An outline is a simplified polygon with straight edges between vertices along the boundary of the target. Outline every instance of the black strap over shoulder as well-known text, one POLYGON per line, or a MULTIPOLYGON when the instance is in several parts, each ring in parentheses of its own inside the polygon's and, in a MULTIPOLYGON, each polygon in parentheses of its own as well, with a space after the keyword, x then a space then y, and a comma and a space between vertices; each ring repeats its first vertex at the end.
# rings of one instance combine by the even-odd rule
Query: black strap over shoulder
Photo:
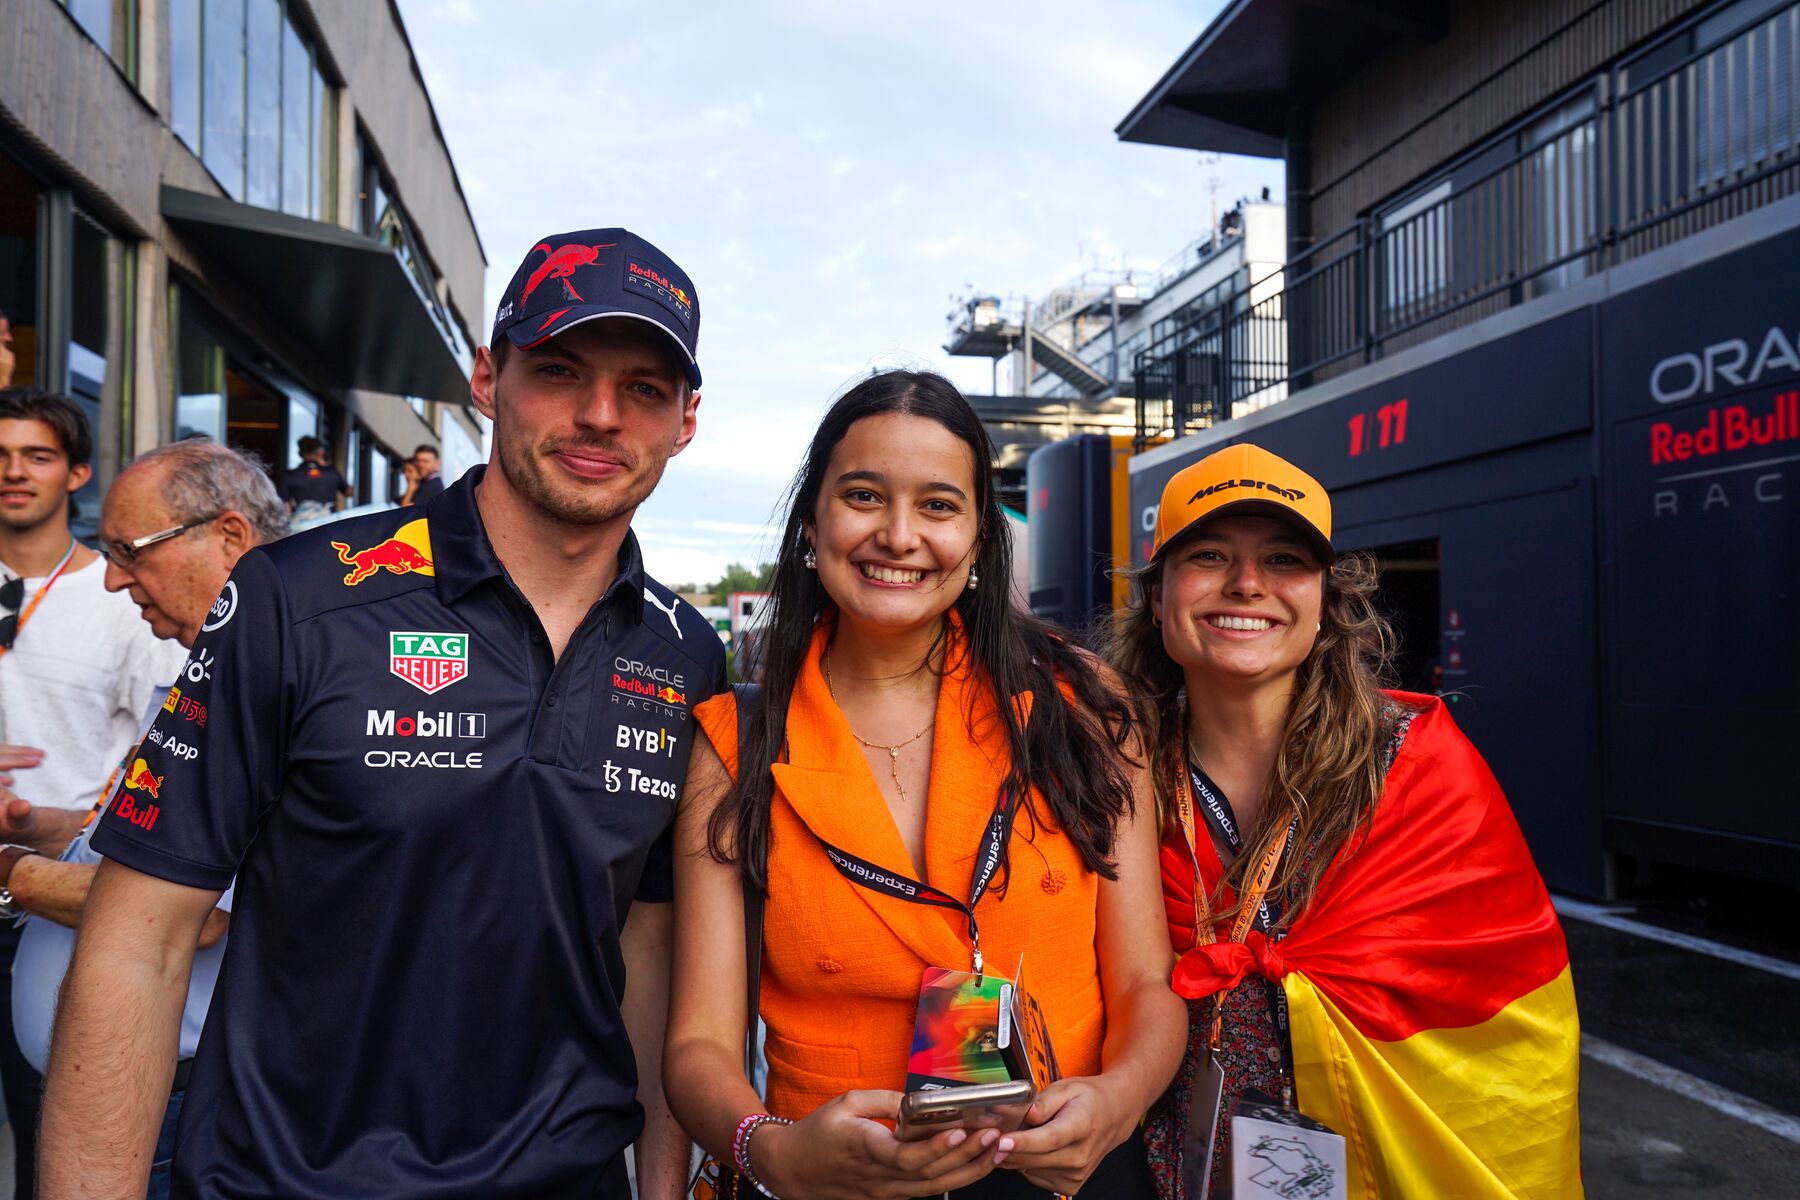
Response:
MULTIPOLYGON (((745 924, 747 1024, 745 1043, 746 1078, 754 1078, 755 1039, 760 1003, 760 967, 765 909, 765 894, 744 877, 743 885, 745 924)), ((762 685, 753 683, 732 684, 736 705, 738 741, 740 766, 750 716, 762 700, 762 685)))

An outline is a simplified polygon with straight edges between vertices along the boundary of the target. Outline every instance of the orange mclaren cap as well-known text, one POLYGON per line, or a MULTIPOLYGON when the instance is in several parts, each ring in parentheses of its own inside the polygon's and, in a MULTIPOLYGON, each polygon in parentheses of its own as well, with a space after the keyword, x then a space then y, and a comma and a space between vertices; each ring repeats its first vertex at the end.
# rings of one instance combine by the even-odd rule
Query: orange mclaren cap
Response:
POLYGON ((1258 513, 1289 520, 1306 536, 1327 565, 1337 557, 1331 543, 1331 504, 1323 487, 1311 476, 1278 456, 1252 444, 1242 443, 1223 448, 1177 472, 1165 485, 1158 508, 1152 560, 1176 537, 1202 522, 1227 513, 1258 513))

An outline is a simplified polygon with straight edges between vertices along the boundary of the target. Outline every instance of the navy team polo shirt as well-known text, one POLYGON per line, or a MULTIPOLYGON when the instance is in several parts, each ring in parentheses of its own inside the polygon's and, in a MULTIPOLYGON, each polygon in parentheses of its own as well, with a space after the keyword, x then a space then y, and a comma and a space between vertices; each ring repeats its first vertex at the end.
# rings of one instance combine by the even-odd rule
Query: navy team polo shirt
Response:
POLYGON ((427 505, 324 525, 246 554, 227 583, 119 794, 92 837, 95 849, 137 870, 190 886, 219 890, 238 878, 231 939, 181 1117, 175 1164, 175 1193, 203 1197, 610 1197, 620 1154, 641 1129, 633 1058, 619 1009, 626 982, 617 936, 633 899, 671 899, 670 829, 695 727, 689 709, 724 685, 724 651, 706 619, 645 575, 635 537, 625 539, 617 578, 555 661, 536 615, 495 558, 475 507, 476 469, 427 505))

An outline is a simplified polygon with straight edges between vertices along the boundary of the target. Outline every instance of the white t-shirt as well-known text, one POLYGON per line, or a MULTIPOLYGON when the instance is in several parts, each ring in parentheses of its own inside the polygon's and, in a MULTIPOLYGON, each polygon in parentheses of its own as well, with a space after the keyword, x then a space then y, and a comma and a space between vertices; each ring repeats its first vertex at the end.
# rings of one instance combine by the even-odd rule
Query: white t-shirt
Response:
MULTIPOLYGON (((76 931, 42 916, 25 917, 12 976, 12 1011, 14 1035, 25 1058, 39 1073, 46 1073, 57 995, 72 960, 76 931)), ((212 947, 196 951, 180 1026, 178 1059, 194 1057, 229 938, 228 934, 212 947)), ((88 823, 62 854, 59 861, 97 866, 103 858, 88 843, 97 822, 88 823)), ((141 740, 161 710, 165 687, 152 699, 140 721, 133 743, 141 740)), ((215 906, 230 913, 235 888, 227 888, 215 906)))
MULTIPOLYGON (((186 650, 177 642, 157 639, 128 595, 104 590, 105 560, 98 558, 79 570, 65 570, 19 633, 12 649, 0 657, 0 743, 33 746, 46 751, 41 766, 14 771, 14 792, 35 804, 85 810, 93 806, 112 773, 137 739, 139 722, 147 701, 174 682, 186 659, 186 650)), ((22 610, 43 585, 43 578, 27 578, 22 610)))

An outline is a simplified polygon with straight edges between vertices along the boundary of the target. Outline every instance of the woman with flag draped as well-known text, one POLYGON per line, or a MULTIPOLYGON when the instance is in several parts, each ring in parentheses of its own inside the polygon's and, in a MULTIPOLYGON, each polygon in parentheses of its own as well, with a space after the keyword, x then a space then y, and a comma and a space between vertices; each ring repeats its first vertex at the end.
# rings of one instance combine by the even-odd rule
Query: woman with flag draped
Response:
POLYGON ((1344 1137, 1344 1177, 1332 1193, 1354 1197, 1579 1197, 1578 1030, 1566 945, 1545 890, 1499 784, 1438 698, 1379 689, 1393 634, 1373 605, 1376 577, 1371 559, 1332 550, 1330 500, 1316 479, 1253 444, 1229 446, 1175 474, 1161 495, 1152 554, 1115 633, 1110 657, 1143 712, 1164 833, 1162 887, 1175 950, 1174 989, 1190 1003, 1189 1055, 1175 1083, 1151 1114, 1146 1138, 1163 1200, 1199 1200, 1232 1176, 1231 1115, 1248 1096, 1300 1114, 1344 1137))

